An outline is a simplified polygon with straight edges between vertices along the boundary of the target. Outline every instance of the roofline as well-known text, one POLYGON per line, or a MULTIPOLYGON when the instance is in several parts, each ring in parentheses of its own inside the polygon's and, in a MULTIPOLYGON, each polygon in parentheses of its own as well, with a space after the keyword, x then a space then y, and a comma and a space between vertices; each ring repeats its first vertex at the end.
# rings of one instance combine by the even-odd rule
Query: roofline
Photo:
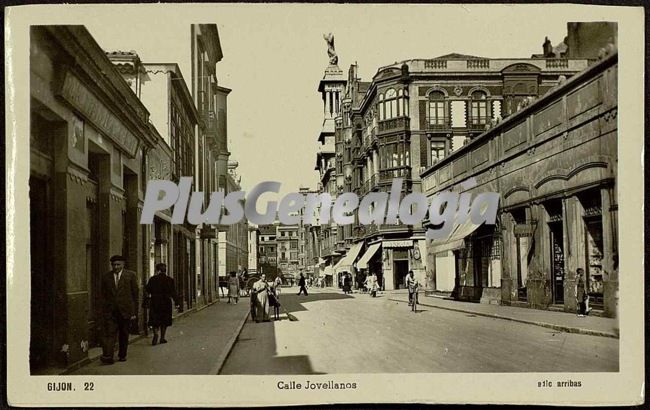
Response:
POLYGON ((420 178, 424 178, 445 164, 456 158, 461 154, 466 152, 485 138, 485 136, 500 132, 510 125, 527 117, 533 112, 563 94, 577 83, 594 76, 603 71, 607 68, 617 63, 618 59, 618 52, 615 52, 606 58, 569 78, 565 83, 558 87, 549 91, 544 95, 522 110, 512 114, 496 125, 478 136, 468 144, 451 153, 451 154, 440 161, 424 170, 420 175, 420 178))

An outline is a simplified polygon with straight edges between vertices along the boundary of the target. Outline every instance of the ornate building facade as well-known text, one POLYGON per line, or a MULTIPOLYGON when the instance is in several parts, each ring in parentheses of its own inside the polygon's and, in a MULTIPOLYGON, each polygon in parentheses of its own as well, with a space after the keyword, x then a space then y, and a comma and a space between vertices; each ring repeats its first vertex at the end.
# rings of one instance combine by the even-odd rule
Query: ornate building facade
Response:
POLYGON ((443 190, 458 192, 497 192, 502 194, 497 226, 460 225, 447 240, 428 242, 427 254, 432 269, 427 279, 429 288, 442 291, 451 291, 459 299, 571 311, 577 309, 574 296, 576 269, 581 268, 586 272, 592 307, 608 317, 614 315, 618 279, 617 254, 617 200, 616 196, 617 164, 617 54, 613 54, 563 83, 484 133, 465 146, 433 164, 421 174, 425 191, 429 197, 443 190), (477 183, 475 188, 463 188, 461 183, 472 177, 477 183))

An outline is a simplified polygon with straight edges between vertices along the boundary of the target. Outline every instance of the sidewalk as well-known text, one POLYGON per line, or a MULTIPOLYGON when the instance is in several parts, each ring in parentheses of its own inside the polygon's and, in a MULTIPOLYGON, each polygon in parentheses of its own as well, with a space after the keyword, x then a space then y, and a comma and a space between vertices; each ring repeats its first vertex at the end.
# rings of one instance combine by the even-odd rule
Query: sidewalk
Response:
MULTIPOLYGON (((578 318, 576 314, 570 313, 527 308, 456 301, 433 296, 424 296, 421 291, 419 295, 419 305, 476 315, 518 322, 545 327, 565 332, 607 337, 618 338, 616 330, 617 324, 617 319, 587 316, 578 318)), ((400 291, 388 291, 384 293, 389 300, 408 303, 408 293, 405 289, 400 291)))
POLYGON ((191 311, 175 319, 172 326, 167 331, 168 344, 151 345, 152 331, 148 337, 135 336, 130 343, 126 362, 117 362, 112 365, 104 365, 98 360, 101 350, 89 355, 92 362, 87 365, 65 374, 76 375, 131 375, 218 374, 235 342, 248 316, 249 308, 248 302, 245 298, 237 304, 228 304, 223 300, 197 311, 191 311))

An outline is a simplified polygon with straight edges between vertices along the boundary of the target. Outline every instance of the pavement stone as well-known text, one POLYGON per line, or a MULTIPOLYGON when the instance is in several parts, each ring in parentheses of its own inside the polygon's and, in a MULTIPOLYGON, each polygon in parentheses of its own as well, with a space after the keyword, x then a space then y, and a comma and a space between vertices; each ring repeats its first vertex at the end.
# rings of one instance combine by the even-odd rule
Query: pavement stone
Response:
POLYGON ((147 337, 141 336, 131 339, 126 362, 117 362, 112 365, 105 365, 95 358, 87 365, 68 373, 72 375, 162 375, 185 374, 218 374, 235 342, 249 314, 249 306, 245 297, 237 304, 228 304, 222 300, 199 310, 181 316, 175 319, 172 326, 167 330, 167 344, 151 345, 152 331, 147 337))
MULTIPOLYGON (((605 337, 618 338, 617 319, 590 316, 580 317, 573 313, 560 312, 545 310, 489 304, 474 303, 457 301, 433 296, 424 296, 420 292, 419 297, 419 304, 430 307, 507 320, 550 328, 559 331, 605 337)), ((389 299, 398 302, 408 303, 408 291, 390 291, 386 293, 389 299)))

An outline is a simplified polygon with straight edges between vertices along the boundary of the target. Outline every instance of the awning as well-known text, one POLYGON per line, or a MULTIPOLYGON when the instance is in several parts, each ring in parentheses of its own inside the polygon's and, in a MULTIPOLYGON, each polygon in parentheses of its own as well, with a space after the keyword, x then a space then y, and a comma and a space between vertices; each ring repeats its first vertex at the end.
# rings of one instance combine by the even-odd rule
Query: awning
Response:
POLYGON ((465 223, 457 225, 447 239, 436 239, 432 241, 431 246, 434 254, 442 252, 464 248, 464 238, 473 233, 480 225, 473 224, 469 218, 465 223))
POLYGON ((380 247, 382 243, 377 243, 370 245, 370 246, 366 251, 357 264, 357 267, 361 269, 367 269, 368 267, 368 263, 380 247))
POLYGON ((340 273, 345 271, 350 272, 353 264, 358 256, 360 252, 364 242, 360 242, 353 245, 348 252, 345 257, 344 256, 334 268, 336 273, 340 273))
POLYGON ((326 276, 333 276, 334 270, 332 266, 327 266, 324 270, 325 277, 326 276))
POLYGON ((325 265, 326 263, 326 261, 324 259, 320 258, 319 257, 318 265, 325 265))

